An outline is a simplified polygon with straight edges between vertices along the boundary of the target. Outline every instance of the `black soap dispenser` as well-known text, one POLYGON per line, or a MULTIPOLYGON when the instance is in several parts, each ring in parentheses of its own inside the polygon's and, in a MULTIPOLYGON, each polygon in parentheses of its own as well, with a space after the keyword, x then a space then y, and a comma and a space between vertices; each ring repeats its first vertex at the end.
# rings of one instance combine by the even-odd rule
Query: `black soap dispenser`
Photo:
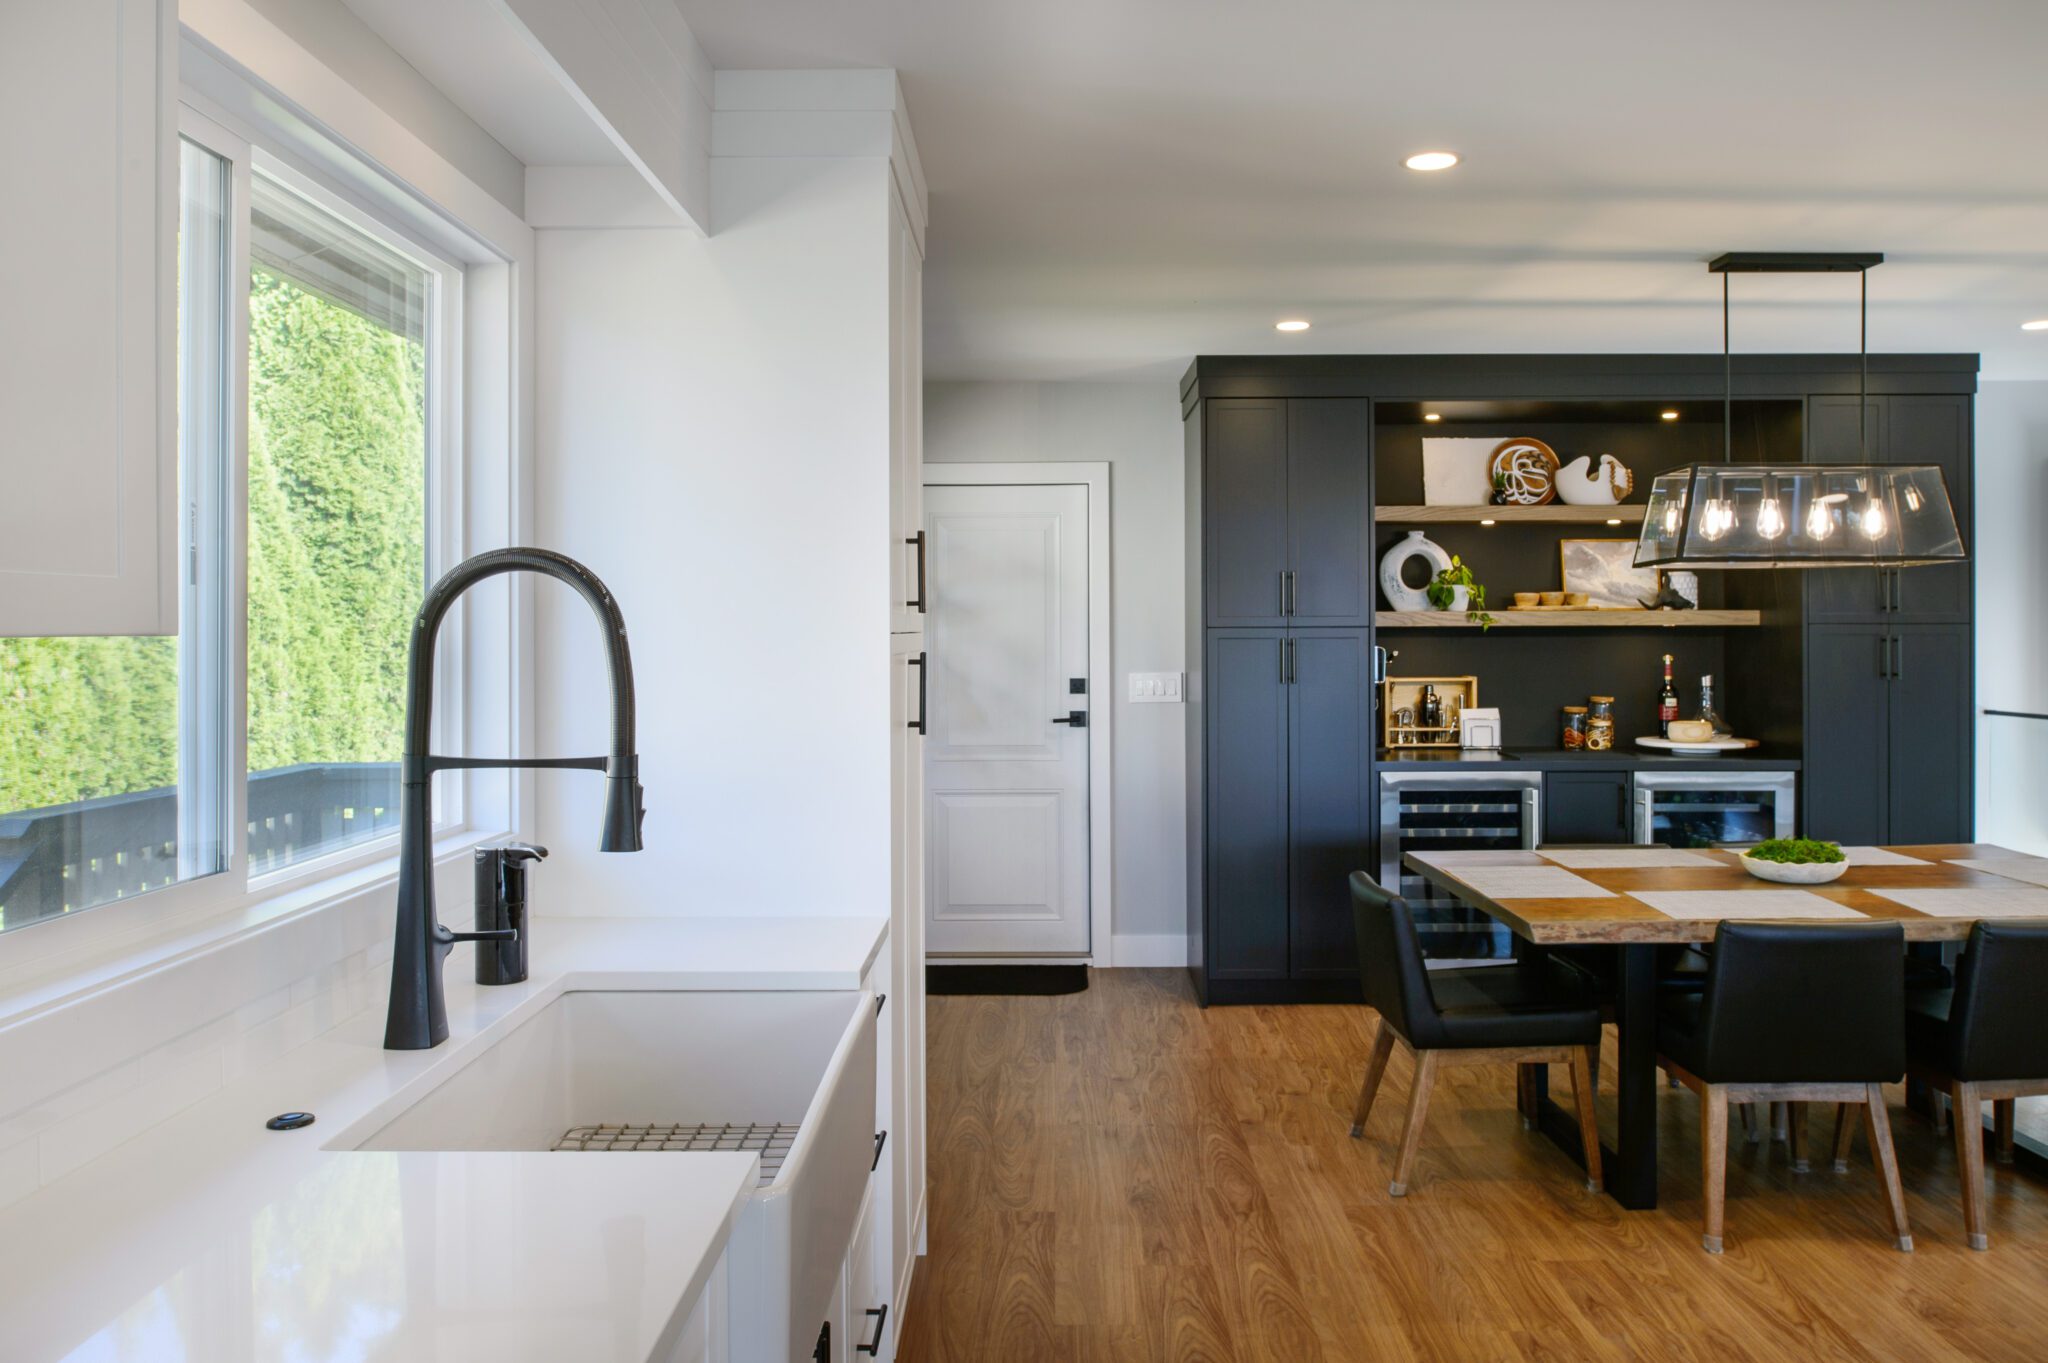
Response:
POLYGON ((528 976, 527 862, 546 858, 546 848, 517 842, 500 846, 477 848, 474 854, 475 928, 478 932, 510 930, 513 935, 506 939, 477 941, 475 979, 482 986, 523 982, 528 976))

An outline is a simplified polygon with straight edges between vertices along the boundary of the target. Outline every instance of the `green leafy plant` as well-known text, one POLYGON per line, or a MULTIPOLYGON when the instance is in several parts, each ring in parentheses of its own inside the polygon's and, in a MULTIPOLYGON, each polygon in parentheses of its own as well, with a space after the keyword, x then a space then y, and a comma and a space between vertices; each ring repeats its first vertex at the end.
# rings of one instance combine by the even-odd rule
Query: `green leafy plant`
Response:
POLYGON ((1844 861, 1845 857, 1837 843, 1807 839, 1772 839, 1761 842, 1747 851, 1747 855, 1754 860, 1785 864, 1830 864, 1844 861))
POLYGON ((1466 589, 1468 596, 1467 619, 1481 626, 1483 633, 1496 621, 1485 609, 1485 586, 1478 582, 1459 556, 1453 555, 1449 567, 1439 571, 1425 588, 1425 593, 1432 606, 1439 610, 1452 609, 1458 587, 1466 589))

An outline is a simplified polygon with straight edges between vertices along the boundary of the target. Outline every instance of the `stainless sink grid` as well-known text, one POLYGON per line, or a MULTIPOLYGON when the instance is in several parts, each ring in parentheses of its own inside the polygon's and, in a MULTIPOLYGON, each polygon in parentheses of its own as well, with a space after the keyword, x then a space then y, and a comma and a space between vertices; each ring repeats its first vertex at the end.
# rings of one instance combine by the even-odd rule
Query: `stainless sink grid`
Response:
POLYGON ((580 1126, 569 1129, 552 1148, 557 1151, 752 1151, 760 1153, 760 1184, 765 1187, 775 1179, 798 1133, 799 1124, 768 1123, 722 1124, 607 1124, 580 1126))

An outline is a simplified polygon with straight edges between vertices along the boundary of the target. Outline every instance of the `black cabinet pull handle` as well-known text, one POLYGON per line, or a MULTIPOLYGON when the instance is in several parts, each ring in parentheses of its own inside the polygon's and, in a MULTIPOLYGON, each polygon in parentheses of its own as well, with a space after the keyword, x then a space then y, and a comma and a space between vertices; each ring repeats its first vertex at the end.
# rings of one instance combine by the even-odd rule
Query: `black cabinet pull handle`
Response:
POLYGON ((1291 684, 1297 681, 1295 643, 1293 639, 1283 640, 1283 683, 1291 684))
POLYGON ((1880 636, 1878 640, 1879 646, 1878 655, 1879 675, 1882 679, 1890 676, 1890 641, 1888 636, 1880 636))
POLYGON ((917 718, 907 723, 907 727, 918 732, 922 735, 928 734, 927 722, 928 704, 928 652, 922 652, 914 658, 905 660, 907 665, 918 669, 918 705, 917 718))
POLYGON ((877 995, 875 1006, 875 1011, 878 1016, 886 1002, 888 997, 886 993, 881 993, 877 995))
POLYGON ((830 1321, 821 1323, 821 1328, 812 1357, 812 1363, 832 1363, 832 1359, 830 1321))
POLYGON ((865 1314, 874 1320, 875 1330, 869 1342, 855 1345, 857 1352, 878 1356, 884 1332, 888 1308, 887 1303, 877 1308, 866 1308, 865 1314))
POLYGON ((877 1169, 889 1133, 885 1130, 876 1134, 874 1145, 873 1157, 871 1161, 871 1173, 877 1169))
POLYGON ((916 598, 905 603, 906 607, 915 608, 921 615, 927 612, 927 578, 926 574, 927 546, 926 533, 921 530, 913 536, 906 538, 904 543, 916 548, 916 598))
POLYGON ((1903 677, 1903 642, 1901 637, 1894 635, 1891 639, 1892 658, 1891 663, 1891 675, 1895 680, 1903 677))
POLYGON ((1291 616, 1295 613, 1296 591, 1296 574, 1294 570, 1286 570, 1283 575, 1283 614, 1291 616))

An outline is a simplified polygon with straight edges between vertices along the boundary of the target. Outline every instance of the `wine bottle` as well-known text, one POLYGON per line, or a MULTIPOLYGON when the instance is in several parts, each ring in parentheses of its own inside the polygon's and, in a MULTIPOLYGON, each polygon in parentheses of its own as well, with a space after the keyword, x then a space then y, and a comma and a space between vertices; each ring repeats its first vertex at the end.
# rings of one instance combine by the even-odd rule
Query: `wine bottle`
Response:
POLYGON ((1679 704, 1673 678, 1674 655, 1668 653, 1662 656, 1663 672, 1662 685, 1658 705, 1659 728, 1660 736, 1669 739, 1671 723, 1678 718, 1679 704))

